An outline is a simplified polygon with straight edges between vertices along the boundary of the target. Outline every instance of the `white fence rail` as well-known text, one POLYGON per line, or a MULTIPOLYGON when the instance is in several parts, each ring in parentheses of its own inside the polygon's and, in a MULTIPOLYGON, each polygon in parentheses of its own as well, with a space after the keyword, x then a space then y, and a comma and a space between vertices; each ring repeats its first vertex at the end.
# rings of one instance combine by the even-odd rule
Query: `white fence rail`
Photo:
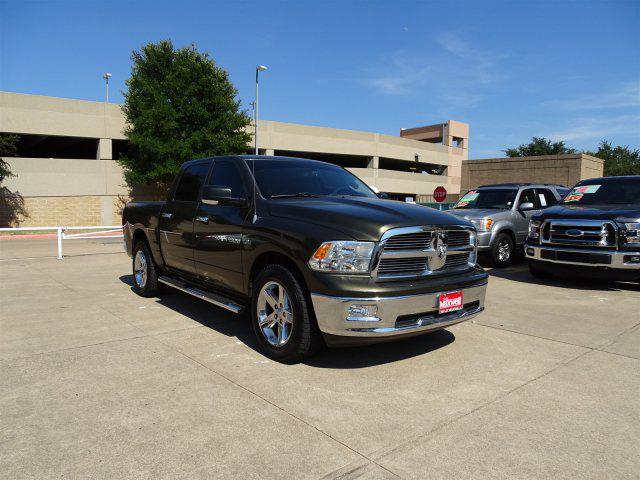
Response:
POLYGON ((81 226, 67 227, 57 226, 55 227, 14 227, 0 228, 0 232, 28 232, 55 231, 57 242, 57 257, 59 260, 63 259, 62 248, 62 244, 63 240, 85 239, 97 238, 101 239, 108 238, 123 238, 122 226, 81 226), (79 233, 66 233, 69 231, 84 231, 79 233))

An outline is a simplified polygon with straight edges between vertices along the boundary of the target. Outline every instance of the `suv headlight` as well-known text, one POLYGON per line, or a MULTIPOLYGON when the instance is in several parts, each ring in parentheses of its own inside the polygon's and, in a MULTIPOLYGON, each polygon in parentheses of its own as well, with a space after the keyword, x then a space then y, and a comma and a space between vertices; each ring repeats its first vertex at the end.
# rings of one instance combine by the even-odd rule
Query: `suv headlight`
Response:
POLYGON ((471 220, 471 223, 475 226, 478 231, 490 231, 493 223, 492 219, 488 217, 485 218, 476 220, 471 220))
POLYGON ((629 223, 622 223, 618 224, 621 228, 621 235, 625 244, 629 245, 638 246, 640 247, 640 222, 633 222, 629 223))
POLYGON ((529 232, 528 234, 530 239, 539 239, 540 237, 540 228, 541 222, 537 220, 531 220, 529 224, 529 232))
POLYGON ((371 260, 375 246, 375 242, 341 241, 323 242, 309 260, 308 264, 311 269, 317 271, 347 273, 368 273, 370 269, 371 260))

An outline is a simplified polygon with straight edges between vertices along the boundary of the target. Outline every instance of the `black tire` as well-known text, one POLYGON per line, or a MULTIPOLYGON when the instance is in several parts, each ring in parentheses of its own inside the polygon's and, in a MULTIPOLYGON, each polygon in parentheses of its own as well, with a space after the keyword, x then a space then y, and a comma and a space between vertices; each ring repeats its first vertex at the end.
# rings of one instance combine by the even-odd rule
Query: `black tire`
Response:
POLYGON ((553 277, 553 274, 549 272, 542 270, 536 266, 533 262, 529 261, 528 264, 530 274, 535 278, 542 279, 547 279, 553 277))
POLYGON ((145 297, 151 297, 156 296, 159 290, 157 278, 158 276, 158 269, 154 262, 148 246, 145 241, 139 241, 135 246, 133 252, 132 265, 133 275, 134 291, 139 295, 145 297), (136 261, 140 255, 144 259, 146 276, 142 280, 136 273, 136 261))
MULTIPOLYGON (((260 349, 265 355, 274 360, 285 363, 297 363, 309 357, 322 347, 322 337, 317 325, 308 293, 302 281, 288 268, 277 264, 271 264, 261 270, 253 281, 250 317, 254 332, 260 349), (259 323, 258 302, 262 288, 275 283, 283 287, 290 302, 290 309, 293 316, 288 339, 283 345, 274 345, 267 339, 268 332, 272 334, 274 329, 266 328, 267 333, 263 333, 259 323)), ((279 331, 277 324, 273 326, 279 331)), ((272 341, 279 340, 272 337, 272 341)), ((266 312, 261 307, 261 312, 266 312)))
POLYGON ((508 266, 511 262, 514 256, 515 250, 515 246, 511 237, 505 233, 500 233, 496 238, 491 248, 491 258, 493 266, 497 268, 502 268, 508 266), (503 247, 507 249, 505 253, 503 247))

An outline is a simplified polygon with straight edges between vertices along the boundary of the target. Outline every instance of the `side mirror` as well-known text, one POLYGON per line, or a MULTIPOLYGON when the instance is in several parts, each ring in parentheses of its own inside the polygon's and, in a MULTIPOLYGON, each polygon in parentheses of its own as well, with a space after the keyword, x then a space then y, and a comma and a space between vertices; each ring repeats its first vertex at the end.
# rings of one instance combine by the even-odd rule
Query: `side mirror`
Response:
POLYGON ((222 205, 245 206, 248 201, 244 198, 231 197, 231 188, 224 186, 214 186, 208 185, 203 188, 201 200, 203 204, 212 205, 222 205))
POLYGON ((375 194, 379 197, 378 198, 384 199, 388 199, 389 197, 390 196, 386 193, 382 192, 378 192, 375 194))
POLYGON ((531 202, 525 202, 521 204, 520 203, 519 210, 524 211, 534 210, 535 208, 534 204, 531 202))

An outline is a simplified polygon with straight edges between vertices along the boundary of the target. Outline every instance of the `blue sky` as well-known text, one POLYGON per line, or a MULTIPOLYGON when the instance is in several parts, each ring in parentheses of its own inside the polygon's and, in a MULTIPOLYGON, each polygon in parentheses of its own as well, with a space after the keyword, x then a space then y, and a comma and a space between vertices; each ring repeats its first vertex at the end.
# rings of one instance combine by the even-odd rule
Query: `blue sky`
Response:
POLYGON ((93 100, 104 100, 103 71, 112 72, 111 99, 119 103, 130 69, 130 52, 147 42, 170 38, 177 47, 193 43, 228 70, 246 109, 252 100, 255 64, 269 65, 261 81, 261 118, 398 135, 399 129, 456 119, 471 124, 470 158, 500 157, 502 149, 524 143, 534 135, 566 140, 568 145, 583 149, 594 148, 601 138, 640 148, 640 1, 454 2, 277 1, 247 2, 116 2, 112 1, 34 2, 0 2, 0 90, 93 100))

